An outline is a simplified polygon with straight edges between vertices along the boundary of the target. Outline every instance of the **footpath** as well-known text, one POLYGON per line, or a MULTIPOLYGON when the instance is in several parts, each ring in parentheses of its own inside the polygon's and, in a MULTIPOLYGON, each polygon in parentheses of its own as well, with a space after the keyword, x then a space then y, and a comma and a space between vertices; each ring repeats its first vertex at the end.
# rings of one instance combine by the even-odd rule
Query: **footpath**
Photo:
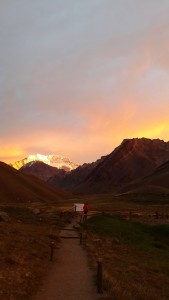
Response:
POLYGON ((94 279, 93 274, 89 267, 86 252, 80 244, 78 236, 78 232, 74 228, 74 223, 72 223, 63 230, 61 231, 60 236, 61 237, 60 248, 55 251, 55 254, 52 269, 48 275, 46 279, 44 284, 33 300, 96 300, 101 298, 97 293, 97 289, 94 283, 94 279))

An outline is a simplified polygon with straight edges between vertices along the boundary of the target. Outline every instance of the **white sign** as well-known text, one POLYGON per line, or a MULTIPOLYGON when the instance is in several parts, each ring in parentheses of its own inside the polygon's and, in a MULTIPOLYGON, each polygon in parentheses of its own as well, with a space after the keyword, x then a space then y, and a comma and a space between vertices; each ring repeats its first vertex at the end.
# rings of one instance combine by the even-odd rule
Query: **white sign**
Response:
POLYGON ((84 204, 80 203, 75 203, 74 206, 74 211, 78 212, 82 212, 83 210, 83 208, 84 204))

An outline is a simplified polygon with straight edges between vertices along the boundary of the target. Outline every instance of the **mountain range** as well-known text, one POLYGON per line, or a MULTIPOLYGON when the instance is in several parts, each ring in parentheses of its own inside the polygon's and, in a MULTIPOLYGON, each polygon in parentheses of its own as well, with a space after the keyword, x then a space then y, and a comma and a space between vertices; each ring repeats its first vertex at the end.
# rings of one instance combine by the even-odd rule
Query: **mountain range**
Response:
POLYGON ((104 156, 92 163, 86 163, 70 171, 63 169, 54 168, 42 162, 35 162, 24 165, 19 171, 32 174, 39 177, 55 187, 76 193, 107 193, 111 192, 116 193, 125 193, 138 191, 156 193, 156 192, 167 193, 169 186, 169 143, 159 139, 135 138, 131 139, 126 139, 108 155, 104 156))
POLYGON ((152 140, 144 138, 140 139, 134 138, 136 139, 125 139, 115 150, 105 157, 105 159, 97 166, 92 171, 85 179, 80 185, 75 188, 75 192, 83 192, 85 191, 98 193, 103 192, 113 192, 120 191, 122 187, 130 183, 149 175, 158 167, 169 160, 169 142, 165 142, 161 140, 157 139, 152 140))
POLYGON ((67 158, 63 156, 59 155, 47 155, 38 154, 34 155, 31 155, 26 158, 23 159, 10 164, 13 167, 18 170, 19 169, 29 163, 29 166, 31 166, 31 162, 34 163, 35 161, 39 161, 51 166, 51 167, 55 167, 59 169, 63 169, 66 171, 70 171, 78 167, 78 164, 75 163, 71 161, 67 158))

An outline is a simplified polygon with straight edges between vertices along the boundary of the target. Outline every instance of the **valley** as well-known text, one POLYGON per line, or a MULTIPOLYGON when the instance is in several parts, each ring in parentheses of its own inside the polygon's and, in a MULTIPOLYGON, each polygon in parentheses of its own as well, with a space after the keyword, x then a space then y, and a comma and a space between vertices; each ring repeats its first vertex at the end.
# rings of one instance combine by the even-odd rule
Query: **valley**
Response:
POLYGON ((0 7, 0 215, 0 300, 169 300, 169 97, 169 0, 148 0, 106 0, 0 0, 0 7))
POLYGON ((98 258, 103 259, 103 293, 99 299, 109 299, 128 300, 137 299, 167 300, 169 296, 169 264, 169 245, 168 241, 169 225, 169 173, 168 168, 169 154, 168 143, 159 140, 133 139, 125 141, 110 154, 99 159, 94 163, 81 165, 71 171, 56 168, 39 161, 27 164, 22 168, 18 170, 2 162, 0 164, 0 231, 1 243, 0 252, 1 256, 0 263, 0 284, 1 288, 0 298, 6 300, 34 300, 35 295, 50 272, 52 266, 50 260, 50 246, 53 242, 56 248, 55 258, 57 261, 57 249, 62 249, 62 243, 59 236, 64 227, 77 219, 80 232, 83 236, 82 245, 89 257, 90 268, 95 275, 98 258), (74 213, 74 203, 85 203, 89 204, 88 220, 81 224, 81 214, 74 213), (58 173, 50 177, 53 171, 58 173))
POLYGON ((28 205, 16 203, 10 204, 1 204, 0 210, 4 212, 9 216, 9 220, 0 222, 1 247, 1 277, 0 279, 2 299, 13 299, 17 300, 26 299, 34 299, 34 295, 41 286, 44 280, 52 267, 50 263, 50 243, 54 242, 56 247, 55 256, 57 260, 57 248, 61 248, 61 242, 59 236, 60 231, 75 217, 73 210, 74 203, 81 203, 87 200, 90 208, 88 221, 83 225, 81 229, 83 233, 83 246, 86 250, 89 256, 90 266, 94 274, 96 274, 96 265, 98 257, 102 256, 103 262, 103 281, 104 299, 133 299, 132 294, 141 299, 168 299, 168 288, 169 278, 168 274, 169 248, 168 240, 169 220, 169 202, 160 204, 153 200, 148 204, 143 201, 135 199, 130 199, 126 197, 120 198, 111 194, 107 195, 104 194, 100 195, 92 195, 78 196, 54 203, 52 202, 46 203, 34 202, 28 205), (96 244, 98 238, 101 242, 98 247, 96 244), (141 277, 143 281, 136 280, 141 277))

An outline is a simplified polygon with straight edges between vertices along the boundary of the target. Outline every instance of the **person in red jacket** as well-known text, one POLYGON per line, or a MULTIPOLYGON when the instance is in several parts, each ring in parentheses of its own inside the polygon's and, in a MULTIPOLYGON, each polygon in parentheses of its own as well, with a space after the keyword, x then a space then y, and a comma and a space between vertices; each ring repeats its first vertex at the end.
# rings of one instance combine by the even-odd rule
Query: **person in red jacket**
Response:
POLYGON ((87 216, 89 208, 88 203, 85 203, 83 206, 83 210, 84 214, 83 220, 84 222, 87 218, 87 216))

